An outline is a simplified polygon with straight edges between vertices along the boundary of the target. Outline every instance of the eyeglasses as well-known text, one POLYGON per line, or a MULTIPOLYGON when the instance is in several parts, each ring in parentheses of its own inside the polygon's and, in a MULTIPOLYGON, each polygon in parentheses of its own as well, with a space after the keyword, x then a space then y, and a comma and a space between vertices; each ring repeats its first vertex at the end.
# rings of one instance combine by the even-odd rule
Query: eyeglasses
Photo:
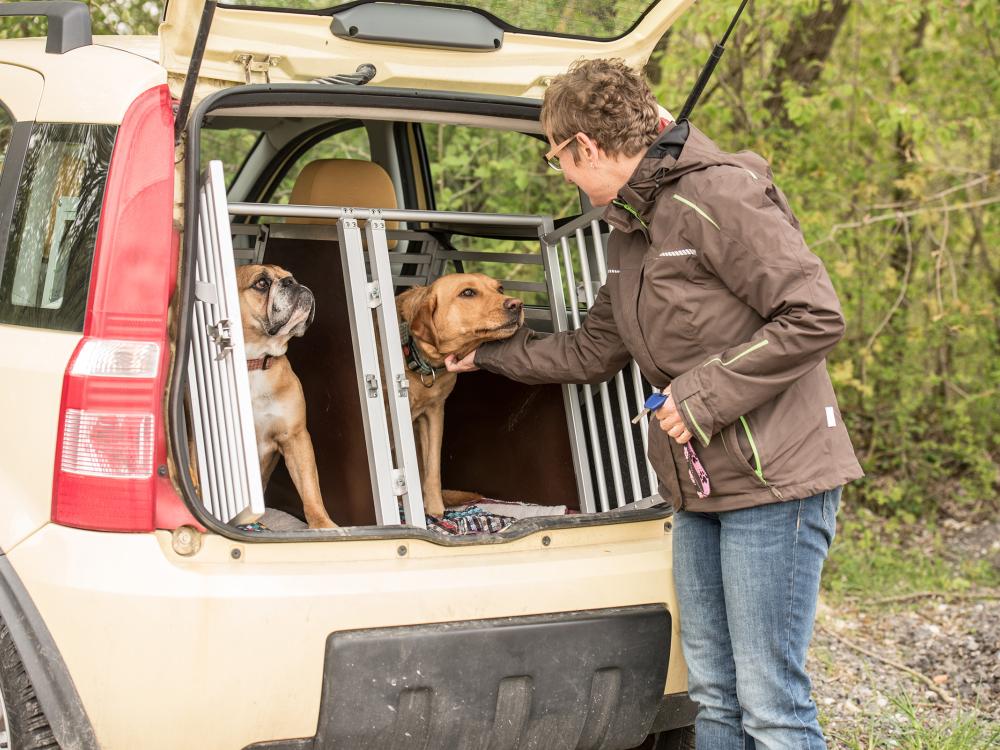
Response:
POLYGON ((556 155, 575 139, 577 134, 574 134, 553 148, 545 154, 543 158, 550 168, 558 172, 562 172, 562 170, 559 159, 556 155))

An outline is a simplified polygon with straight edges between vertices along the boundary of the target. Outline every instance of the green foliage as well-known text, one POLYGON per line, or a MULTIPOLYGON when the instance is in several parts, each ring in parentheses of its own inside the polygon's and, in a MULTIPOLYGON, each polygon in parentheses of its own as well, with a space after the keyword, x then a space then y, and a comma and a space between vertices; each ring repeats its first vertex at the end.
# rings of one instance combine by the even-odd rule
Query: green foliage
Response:
POLYGON ((921 717, 911 697, 904 694, 893 699, 898 724, 890 729, 876 726, 876 721, 872 720, 867 727, 857 727, 846 737, 829 737, 839 747, 849 750, 876 750, 887 747, 893 747, 902 750, 990 750, 997 747, 1000 742, 1000 726, 971 714, 963 713, 943 723, 933 723, 921 717))
MULTIPOLYGON (((87 0, 91 15, 93 35, 121 34, 130 35, 156 34, 163 3, 156 0, 87 0)), ((0 18, 0 38, 19 38, 31 36, 45 36, 47 29, 47 22, 41 18, 26 18, 0 18)))
MULTIPOLYGON (((815 252, 824 259, 841 299, 849 331, 828 360, 843 411, 868 478, 849 489, 850 496, 886 515, 918 516, 945 507, 991 503, 997 498, 1000 360, 1000 210, 1000 5, 994 2, 931 3, 894 0, 878 3, 851 3, 826 49, 820 33, 803 40, 813 30, 823 31, 823 12, 843 3, 778 0, 764 4, 751 4, 692 120, 726 149, 752 148, 768 158, 815 252)), ((650 64, 660 101, 676 112, 733 9, 732 3, 699 3, 678 22, 650 64)))
POLYGON ((234 128, 226 130, 214 130, 204 129, 201 134, 200 169, 204 170, 210 160, 220 160, 223 165, 223 169, 227 185, 230 185, 248 153, 253 146, 260 134, 255 131, 234 128))
POLYGON ((902 523, 898 518, 880 522, 870 512, 863 509, 844 519, 832 546, 823 575, 823 589, 835 598, 848 596, 864 602, 883 597, 926 591, 949 593, 965 592, 980 587, 1000 586, 1000 571, 986 559, 955 559, 931 520, 918 525, 902 523))
MULTIPOLYGON (((546 141, 520 132, 474 129, 449 125, 424 124, 423 128, 437 209, 451 211, 549 215, 555 217, 574 215, 580 211, 579 192, 559 174, 548 167, 543 158, 548 146, 546 141)), ((523 265, 465 261, 464 271, 485 273, 508 280, 544 283, 544 271, 541 265, 523 265)), ((484 240, 470 237, 454 236, 451 241, 458 249, 497 253, 526 252, 525 243, 511 240, 484 240)), ((529 305, 548 305, 547 294, 520 291, 516 294, 529 305)), ((579 278, 579 265, 574 267, 579 278)))

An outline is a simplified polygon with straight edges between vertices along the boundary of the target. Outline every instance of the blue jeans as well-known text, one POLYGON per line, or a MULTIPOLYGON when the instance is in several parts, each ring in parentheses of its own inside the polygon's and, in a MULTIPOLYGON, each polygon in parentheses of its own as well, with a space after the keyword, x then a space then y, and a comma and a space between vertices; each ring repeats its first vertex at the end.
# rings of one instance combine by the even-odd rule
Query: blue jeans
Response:
POLYGON ((826 748, 804 666, 813 629, 821 570, 835 532, 836 518, 842 487, 807 498, 718 513, 676 512, 673 527, 673 553, 676 588, 679 597, 682 644, 689 671, 689 695, 700 705, 696 725, 697 750, 820 750, 826 748))

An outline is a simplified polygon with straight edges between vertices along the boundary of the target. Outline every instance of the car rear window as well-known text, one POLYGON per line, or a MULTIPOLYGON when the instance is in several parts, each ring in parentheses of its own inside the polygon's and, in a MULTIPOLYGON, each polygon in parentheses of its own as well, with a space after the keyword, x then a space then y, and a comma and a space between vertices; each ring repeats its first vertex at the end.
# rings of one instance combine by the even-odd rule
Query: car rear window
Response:
MULTIPOLYGON (((655 3, 653 0, 579 0, 569 3, 554 3, 549 0, 464 0, 454 5, 488 13, 503 23, 509 30, 560 36, 570 36, 602 40, 615 39, 629 32, 655 3)), ((352 0, 228 0, 220 5, 249 8, 303 11, 322 11, 363 4, 352 0)))
POLYGON ((0 278, 0 323, 82 332, 89 287, 89 281, 108 169, 117 129, 114 125, 39 123, 33 126, 19 182, 0 278))

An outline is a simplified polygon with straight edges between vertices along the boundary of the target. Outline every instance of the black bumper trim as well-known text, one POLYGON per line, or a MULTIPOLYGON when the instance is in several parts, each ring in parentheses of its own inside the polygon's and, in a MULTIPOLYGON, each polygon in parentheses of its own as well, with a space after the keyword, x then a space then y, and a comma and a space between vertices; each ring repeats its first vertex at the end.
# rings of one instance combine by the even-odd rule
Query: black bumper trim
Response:
POLYGON ((67 667, 49 630, 5 554, 0 549, 0 615, 6 624, 54 736, 61 750, 98 750, 98 744, 91 724, 67 667))
POLYGON ((651 729, 651 733, 663 732, 694 725, 698 710, 698 704, 691 699, 687 692, 664 695, 651 729))
POLYGON ((340 632, 328 636, 318 728, 315 737, 255 743, 245 750, 375 750, 413 748, 423 750, 461 750, 465 748, 571 750, 578 748, 625 750, 644 742, 661 710, 670 649, 671 617, 663 605, 644 606, 340 632))

